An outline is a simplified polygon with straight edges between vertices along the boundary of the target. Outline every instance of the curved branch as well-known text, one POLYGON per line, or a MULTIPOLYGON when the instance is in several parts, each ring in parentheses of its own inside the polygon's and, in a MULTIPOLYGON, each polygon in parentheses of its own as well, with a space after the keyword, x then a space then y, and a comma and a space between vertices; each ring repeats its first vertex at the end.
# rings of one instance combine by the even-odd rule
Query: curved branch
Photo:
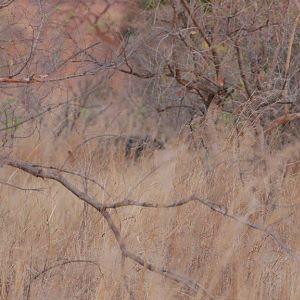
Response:
POLYGON ((300 118, 300 113, 292 113, 290 114, 284 115, 280 117, 273 121, 265 131, 265 134, 268 134, 275 129, 281 125, 284 125, 295 120, 300 118))
POLYGON ((247 226, 255 230, 259 231, 272 238, 279 247, 293 259, 299 260, 299 257, 294 255, 291 249, 280 240, 273 232, 266 228, 261 225, 256 224, 244 219, 243 217, 234 215, 228 212, 227 207, 215 203, 208 200, 208 199, 196 197, 197 196, 191 196, 190 198, 177 201, 173 203, 164 205, 147 202, 141 202, 129 199, 125 199, 121 201, 114 204, 104 206, 107 208, 118 208, 126 206, 138 206, 148 208, 169 208, 178 207, 187 204, 191 202, 199 202, 214 211, 224 216, 232 219, 239 223, 247 226))
POLYGON ((0 9, 2 9, 6 7, 7 7, 12 4, 15 0, 8 0, 7 2, 0 5, 0 9))
POLYGON ((242 81, 246 92, 249 99, 252 97, 252 94, 249 87, 245 72, 242 60, 242 56, 240 48, 238 41, 238 37, 234 42, 234 46, 236 51, 238 65, 241 78, 242 81))
POLYGON ((113 221, 109 212, 106 211, 107 207, 97 201, 86 193, 82 191, 63 177, 59 171, 55 169, 48 169, 44 167, 23 161, 19 161, 7 158, 8 159, 3 158, 1 163, 24 171, 34 176, 44 179, 51 179, 58 182, 80 199, 97 210, 105 219, 111 231, 112 231, 123 256, 143 266, 148 270, 159 274, 180 284, 187 286, 192 292, 197 293, 200 289, 208 299, 214 299, 214 297, 210 295, 206 289, 198 283, 187 277, 176 273, 161 266, 157 266, 147 261, 128 250, 117 227, 113 221))
POLYGON ((77 259, 75 260, 69 260, 58 263, 48 267, 46 267, 40 272, 31 278, 28 284, 26 285, 25 290, 27 295, 27 299, 30 299, 30 292, 31 286, 34 280, 38 279, 41 275, 43 275, 48 272, 54 269, 68 264, 75 263, 87 263, 95 265, 98 269, 102 277, 103 275, 103 274, 99 265, 97 262, 90 260, 83 260, 77 259))

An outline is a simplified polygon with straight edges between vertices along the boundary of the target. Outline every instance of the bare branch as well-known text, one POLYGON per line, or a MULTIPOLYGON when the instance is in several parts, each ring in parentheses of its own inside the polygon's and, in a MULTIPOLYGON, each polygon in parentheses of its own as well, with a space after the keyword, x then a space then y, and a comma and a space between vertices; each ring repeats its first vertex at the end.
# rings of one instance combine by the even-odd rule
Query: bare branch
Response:
POLYGON ((268 134, 275 129, 281 125, 284 125, 295 120, 300 118, 300 113, 292 113, 290 114, 284 115, 280 117, 273 121, 265 131, 265 134, 268 134))
POLYGON ((9 183, 4 181, 0 180, 0 184, 5 185, 16 189, 20 189, 19 190, 27 192, 28 191, 40 192, 44 190, 44 188, 23 188, 19 186, 12 184, 9 183))
POLYGON ((150 72, 144 73, 140 73, 133 71, 132 67, 130 67, 129 70, 127 70, 123 68, 115 68, 119 71, 126 74, 135 76, 136 77, 143 79, 147 79, 152 78, 156 75, 155 74, 150 72))
POLYGON ((2 4, 0 4, 0 9, 2 9, 6 7, 7 7, 12 4, 15 0, 11 0, 7 1, 5 4, 5 2, 2 4))
MULTIPOLYGON (((292 48, 294 43, 295 35, 298 24, 300 18, 300 14, 299 13, 294 22, 291 35, 289 41, 288 49, 285 67, 284 81, 282 91, 283 89, 283 94, 286 101, 288 97, 288 81, 290 65, 291 58, 292 52, 292 48)), ((288 111, 288 107, 289 106, 285 105, 285 112, 287 115, 288 111)))
POLYGON ((178 283, 186 286, 195 293, 200 289, 208 299, 214 299, 202 285, 182 275, 178 274, 163 267, 155 265, 145 260, 128 250, 123 240, 117 227, 113 221, 110 214, 106 211, 106 207, 84 192, 80 190, 74 185, 64 178, 58 170, 48 169, 41 166, 26 162, 9 159, 3 159, 2 164, 11 166, 24 171, 34 176, 44 179, 51 179, 58 182, 80 199, 97 210, 104 217, 118 244, 123 256, 126 257, 143 266, 150 271, 155 272, 178 283))
POLYGON ((156 108, 156 111, 160 113, 163 112, 168 111, 166 110, 174 109, 178 108, 179 109, 183 108, 190 109, 194 110, 195 108, 193 106, 189 105, 171 105, 169 106, 168 106, 161 108, 160 107, 156 108))
POLYGON ((300 1, 298 0, 294 0, 294 1, 296 5, 300 12, 300 1))
POLYGON ((60 103, 51 107, 49 107, 45 110, 37 114, 27 118, 25 120, 21 121, 16 124, 9 126, 1 128, 0 127, 0 132, 9 130, 10 129, 14 129, 25 123, 26 123, 35 119, 63 105, 67 103, 60 103))
POLYGON ((242 60, 242 56, 238 40, 238 38, 237 38, 234 43, 237 56, 238 63, 240 75, 247 94, 248 98, 251 98, 252 94, 249 87, 245 72, 242 60))
POLYGON ((20 69, 15 72, 14 74, 9 76, 9 78, 13 78, 13 77, 17 76, 22 73, 22 72, 26 67, 29 63, 33 57, 34 52, 39 40, 40 36, 43 26, 45 18, 44 14, 43 16, 40 25, 38 29, 38 32, 36 38, 33 29, 33 34, 31 46, 28 57, 27 58, 23 64, 20 68, 20 69))
POLYGON ((43 270, 39 272, 31 278, 29 282, 26 286, 25 289, 27 297, 27 299, 30 299, 30 292, 32 283, 36 280, 42 275, 56 268, 58 268, 69 264, 78 263, 82 263, 95 265, 98 269, 102 277, 103 275, 103 274, 99 265, 96 261, 88 260, 83 260, 77 259, 75 260, 69 260, 61 262, 58 263, 48 267, 45 266, 43 270))
POLYGON ((213 61, 215 68, 217 79, 218 81, 220 78, 220 62, 218 54, 215 48, 207 37, 204 31, 193 15, 193 14, 189 6, 185 0, 180 0, 185 9, 188 13, 193 23, 202 37, 205 41, 211 50, 212 55, 213 57, 213 61))
POLYGON ((95 180, 84 175, 80 173, 74 172, 60 168, 56 168, 51 166, 52 167, 43 167, 52 170, 56 170, 60 172, 72 175, 79 177, 96 185, 102 189, 100 190, 103 190, 107 196, 112 197, 112 195, 106 190, 104 186, 95 180))
POLYGON ((145 202, 140 202, 129 199, 124 199, 124 200, 114 204, 106 205, 100 203, 86 193, 80 190, 63 177, 59 171, 54 169, 48 169, 42 166, 20 161, 9 159, 3 159, 2 164, 11 166, 22 170, 37 177, 51 179, 60 183, 77 197, 100 212, 107 222, 110 229, 111 229, 122 252, 125 256, 146 267, 148 270, 157 272, 179 283, 183 283, 195 291, 200 287, 204 292, 205 290, 196 283, 177 274, 159 267, 153 265, 145 261, 131 252, 127 249, 116 226, 112 220, 110 214, 105 210, 111 208, 117 208, 127 206, 136 206, 152 208, 172 208, 181 206, 193 201, 199 202, 208 207, 212 210, 232 219, 253 229, 261 232, 272 238, 280 248, 292 258, 298 260, 299 258, 293 254, 291 249, 282 242, 274 233, 260 225, 250 222, 242 217, 231 214, 225 206, 217 204, 206 199, 193 196, 187 199, 180 200, 170 204, 164 205, 145 202))
POLYGON ((234 215, 228 212, 227 207, 215 203, 208 200, 204 198, 200 198, 195 196, 191 196, 190 198, 177 201, 173 203, 164 205, 146 202, 141 202, 129 199, 125 199, 121 201, 114 204, 104 206, 107 208, 117 208, 127 206, 137 206, 149 208, 172 208, 181 206, 187 204, 191 202, 199 202, 208 207, 212 210, 224 216, 232 219, 253 229, 261 232, 272 238, 283 251, 288 254, 291 258, 299 260, 299 258, 293 254, 291 249, 286 245, 272 232, 268 229, 260 225, 250 222, 242 217, 234 215))

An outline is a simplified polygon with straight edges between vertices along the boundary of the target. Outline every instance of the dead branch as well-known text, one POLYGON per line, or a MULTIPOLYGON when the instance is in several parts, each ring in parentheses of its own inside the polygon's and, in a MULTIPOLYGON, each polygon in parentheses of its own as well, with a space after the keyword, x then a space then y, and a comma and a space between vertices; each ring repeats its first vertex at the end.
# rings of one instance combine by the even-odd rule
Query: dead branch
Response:
POLYGON ((10 0, 6 2, 5 2, 2 4, 0 4, 0 9, 2 9, 6 7, 7 7, 12 4, 15 0, 10 0))
POLYGON ((300 12, 300 1, 298 0, 294 0, 294 1, 296 5, 300 12))
POLYGON ((155 75, 155 73, 148 72, 142 73, 140 73, 133 71, 132 67, 130 67, 129 70, 127 70, 123 68, 117 68, 118 71, 129 75, 132 75, 141 79, 149 79, 154 77, 155 75))
POLYGON ((78 263, 83 263, 95 265, 98 269, 100 274, 101 274, 101 277, 103 277, 103 274, 101 269, 99 265, 96 261, 88 260, 83 260, 78 259, 74 260, 69 260, 61 262, 58 263, 48 267, 45 266, 43 270, 39 272, 31 278, 29 282, 26 286, 25 289, 27 297, 27 299, 30 299, 30 292, 32 283, 36 280, 42 275, 56 268, 58 268, 69 264, 78 263))
POLYGON ((292 258, 299 260, 299 258, 293 254, 291 249, 286 245, 272 232, 269 229, 265 228, 261 225, 256 224, 244 219, 243 217, 234 215, 228 212, 227 207, 215 203, 208 200, 204 198, 200 198, 195 196, 191 196, 190 198, 177 201, 173 203, 164 205, 146 202, 141 202, 129 199, 125 199, 122 201, 110 205, 106 205, 106 208, 117 208, 127 206, 137 206, 149 208, 172 208, 181 206, 187 204, 191 202, 199 202, 204 205, 208 207, 212 210, 226 217, 230 218, 255 230, 259 231, 272 238, 280 248, 292 258))
POLYGON ((251 98, 252 93, 251 93, 246 76, 242 60, 242 56, 240 48, 238 41, 238 38, 237 38, 234 43, 235 48, 237 57, 238 65, 241 78, 242 81, 246 91, 248 98, 251 98))
MULTIPOLYGON (((102 184, 91 178, 80 173, 67 170, 60 168, 52 167, 53 166, 49 167, 43 167, 51 170, 55 170, 59 172, 76 176, 82 178, 83 180, 88 181, 94 184, 100 188, 108 197, 112 197, 112 196, 105 188, 102 184)), ((68 150, 69 154, 73 155, 73 154, 70 150, 69 152, 68 150)))
POLYGON ((151 208, 172 208, 181 206, 193 202, 199 202, 214 211, 224 216, 232 219, 241 224, 245 225, 250 228, 261 232, 272 239, 291 259, 299 260, 299 257, 294 255, 291 249, 283 242, 271 231, 261 225, 253 223, 239 216, 229 213, 227 207, 217 204, 206 199, 193 196, 187 199, 180 200, 173 203, 164 205, 146 202, 141 202, 129 199, 125 199, 116 203, 107 205, 100 203, 86 193, 80 190, 61 175, 61 172, 55 169, 51 169, 26 162, 9 159, 3 159, 2 164, 11 166, 24 171, 34 176, 44 179, 51 179, 58 182, 80 199, 100 212, 105 219, 110 229, 113 233, 121 251, 124 256, 147 268, 149 270, 160 274, 178 283, 185 285, 195 292, 199 289, 212 299, 213 297, 202 286, 190 279, 159 266, 156 266, 144 260, 127 249, 118 229, 107 210, 111 208, 118 208, 128 206, 137 206, 151 208))
POLYGON ((42 80, 34 78, 35 77, 19 78, 3 77, 0 78, 0 83, 14 83, 19 84, 17 83, 25 84, 41 82, 43 82, 42 80))
POLYGON ((265 134, 268 134, 275 129, 281 125, 284 125, 295 120, 300 118, 300 113, 293 113, 285 115, 284 115, 278 118, 270 124, 268 128, 265 130, 265 134))
POLYGON ((14 167, 39 178, 46 179, 51 179, 58 182, 80 199, 97 210, 105 219, 110 229, 113 233, 119 247, 123 256, 130 259, 144 267, 148 270, 159 274, 180 284, 187 286, 192 292, 197 293, 200 289, 208 299, 214 299, 203 286, 187 277, 176 273, 165 268, 166 267, 157 266, 147 261, 128 250, 123 240, 117 227, 113 221, 110 214, 106 211, 106 206, 100 203, 95 199, 86 193, 82 191, 63 177, 59 171, 54 169, 48 169, 38 165, 22 161, 19 161, 11 159, 3 159, 2 164, 14 167))
MULTIPOLYGON (((290 64, 292 53, 292 48, 294 43, 295 35, 298 24, 300 18, 300 14, 299 13, 294 22, 291 34, 289 41, 288 49, 285 67, 284 81, 282 91, 283 89, 283 94, 286 101, 288 97, 288 80, 289 74, 290 64)), ((289 106, 285 105, 285 114, 288 114, 288 107, 289 106)))
POLYGON ((0 180, 0 184, 3 185, 5 185, 11 187, 15 189, 19 189, 19 190, 27 192, 28 191, 41 192, 45 189, 41 188, 25 188, 12 184, 9 183, 4 181, 0 180))
POLYGON ((257 31, 259 31, 267 27, 269 28, 271 26, 277 26, 281 23, 275 22, 270 24, 268 19, 265 23, 257 27, 252 27, 246 28, 242 27, 228 33, 228 36, 232 36, 243 31, 247 33, 247 34, 254 33, 257 31))
POLYGON ((217 82, 220 78, 220 62, 218 54, 215 48, 212 44, 211 42, 206 35, 204 31, 193 15, 193 14, 188 4, 185 0, 181 0, 181 2, 187 12, 193 23, 204 40, 207 44, 211 51, 213 57, 213 61, 216 73, 217 78, 217 82))
POLYGON ((171 109, 179 109, 183 108, 192 110, 196 109, 193 106, 189 105, 168 105, 170 106, 166 106, 162 108, 161 107, 157 107, 156 110, 159 113, 164 112, 171 109))
MULTIPOLYGON (((65 81, 82 77, 96 75, 98 72, 108 70, 115 68, 117 64, 115 63, 103 64, 97 63, 97 67, 92 70, 83 71, 83 72, 75 74, 68 74, 64 76, 53 78, 49 78, 50 74, 33 74, 29 77, 15 78, 11 76, 4 77, 0 77, 0 83, 15 84, 26 84, 47 83, 65 81)), ((137 74, 132 74, 135 75, 137 74)))
POLYGON ((290 62, 291 60, 292 51, 292 47, 294 43, 295 35, 298 23, 300 18, 300 13, 296 18, 294 22, 291 34, 289 41, 287 56, 286 60, 285 71, 285 80, 284 87, 289 73, 290 62))
POLYGON ((148 208, 169 208, 178 207, 186 204, 192 201, 196 201, 192 198, 189 198, 187 199, 176 201, 174 203, 163 205, 161 204, 148 202, 138 201, 130 199, 125 199, 121 201, 116 203, 104 205, 106 206, 104 207, 108 209, 113 208, 117 208, 129 206, 136 206, 148 208))
POLYGON ((25 60, 22 66, 12 75, 8 78, 12 78, 17 76, 22 73, 32 59, 39 40, 40 39, 40 35, 42 31, 45 19, 45 18, 44 14, 42 18, 35 38, 35 35, 34 30, 32 26, 31 27, 33 31, 33 34, 32 41, 28 57, 25 60))
POLYGON ((18 122, 17 123, 13 125, 0 128, 0 132, 9 130, 10 129, 15 129, 20 126, 30 121, 34 120, 39 117, 49 112, 58 108, 67 103, 60 103, 51 107, 49 107, 41 112, 37 114, 27 118, 25 120, 18 122))

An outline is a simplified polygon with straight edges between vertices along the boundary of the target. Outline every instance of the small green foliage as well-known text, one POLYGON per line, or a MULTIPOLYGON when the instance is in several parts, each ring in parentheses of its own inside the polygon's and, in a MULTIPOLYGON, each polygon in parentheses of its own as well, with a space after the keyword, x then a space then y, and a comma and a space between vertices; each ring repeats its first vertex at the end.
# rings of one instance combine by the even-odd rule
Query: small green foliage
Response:
POLYGON ((12 116, 8 118, 6 124, 7 129, 8 127, 8 131, 13 131, 17 129, 22 123, 23 122, 23 118, 19 116, 12 116))
POLYGON ((98 26, 96 27, 103 31, 107 30, 107 22, 105 20, 101 19, 97 22, 96 26, 98 26))
POLYGON ((162 82, 166 82, 168 79, 167 74, 164 73, 160 75, 162 76, 160 77, 162 82))
POLYGON ((9 58, 8 61, 9 66, 13 66, 14 64, 14 59, 13 58, 9 58))
POLYGON ((23 122, 23 118, 19 116, 15 116, 14 120, 14 124, 12 124, 16 127, 14 128, 18 128, 21 124, 23 122))
POLYGON ((220 116, 220 120, 224 125, 229 127, 233 125, 234 123, 234 117, 232 113, 227 112, 223 111, 220 116))
POLYGON ((244 80, 240 79, 240 88, 243 90, 245 90, 245 86, 243 81, 244 80))
POLYGON ((201 6, 204 12, 211 13, 212 13, 212 1, 210 0, 199 0, 201 6))
POLYGON ((80 114, 85 117, 88 117, 90 114, 90 110, 88 108, 82 107, 80 109, 80 114))
POLYGON ((263 69, 266 74, 269 69, 269 65, 267 63, 263 65, 263 69))
POLYGON ((138 3, 141 8, 144 9, 148 10, 153 9, 159 6, 160 5, 166 5, 168 2, 168 0, 138 0, 138 3))
POLYGON ((76 17, 76 13, 75 10, 70 10, 68 13, 68 18, 71 19, 75 17, 76 17))
POLYGON ((202 48, 206 50, 209 49, 209 46, 207 42, 205 41, 203 41, 202 44, 202 48))
POLYGON ((16 101, 16 99, 12 97, 9 97, 0 102, 4 103, 2 104, 5 105, 11 105, 15 103, 16 101))
POLYGON ((142 104, 139 106, 138 113, 138 115, 142 118, 148 117, 147 116, 147 111, 148 113, 146 106, 142 104))
POLYGON ((55 10, 58 12, 62 11, 62 8, 60 4, 59 4, 55 6, 55 10))
POLYGON ((227 52, 227 50, 225 46, 221 44, 222 45, 218 45, 216 48, 217 52, 220 54, 226 54, 227 52))
POLYGON ((200 129, 201 127, 201 123, 199 122, 193 122, 190 124, 190 129, 191 127, 192 131, 196 131, 200 129))

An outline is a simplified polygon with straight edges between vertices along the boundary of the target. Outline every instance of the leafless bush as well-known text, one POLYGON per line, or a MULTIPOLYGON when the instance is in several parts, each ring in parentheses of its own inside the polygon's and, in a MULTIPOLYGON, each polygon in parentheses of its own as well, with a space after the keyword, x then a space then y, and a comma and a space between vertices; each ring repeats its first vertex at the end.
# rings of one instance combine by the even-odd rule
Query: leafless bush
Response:
POLYGON ((150 112, 158 111, 157 118, 163 120, 173 128, 180 130, 181 126, 200 116, 206 116, 215 105, 219 116, 238 128, 246 121, 254 125, 260 124, 267 133, 278 129, 281 134, 281 142, 287 141, 287 136, 298 136, 299 87, 298 83, 299 71, 298 41, 297 28, 299 19, 293 5, 287 1, 275 2, 254 2, 250 4, 243 1, 234 2, 228 1, 215 2, 209 1, 192 2, 183 1, 172 1, 168 4, 157 4, 158 9, 145 13, 142 17, 148 21, 142 32, 129 38, 126 56, 126 70, 120 70, 139 78, 133 82, 144 83, 141 91, 145 96, 144 104, 150 112))

